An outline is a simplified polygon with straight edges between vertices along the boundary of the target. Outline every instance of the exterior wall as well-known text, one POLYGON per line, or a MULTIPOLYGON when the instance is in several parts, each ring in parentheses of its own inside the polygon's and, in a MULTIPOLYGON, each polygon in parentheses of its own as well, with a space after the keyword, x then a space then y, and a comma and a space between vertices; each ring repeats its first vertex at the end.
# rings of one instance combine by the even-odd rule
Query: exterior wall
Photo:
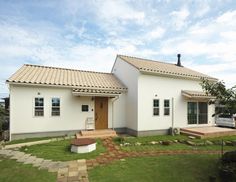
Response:
POLYGON ((119 95, 119 97, 117 98, 109 99, 108 106, 108 122, 109 120, 108 127, 111 128, 122 128, 126 127, 126 114, 125 116, 126 110, 126 93, 119 95), (113 110, 112 108, 113 106, 113 110))
POLYGON ((128 89, 128 91, 125 98, 126 102, 126 110, 121 114, 124 114, 126 119, 126 127, 133 130, 137 130, 138 108, 138 79, 140 74, 139 71, 132 66, 126 62, 117 57, 116 61, 113 67, 112 72, 117 78, 121 80, 121 81, 128 89))
MULTIPOLYGON (((188 125, 187 122, 187 101, 181 94, 181 90, 190 90, 203 91, 200 85, 200 81, 188 80, 172 78, 168 77, 164 77, 149 75, 142 75, 139 77, 138 90, 138 131, 157 130, 164 130, 169 129, 172 125, 172 98, 174 98, 174 127, 193 127, 194 125, 188 125), (153 99, 159 99, 160 111, 160 116, 153 116, 153 99), (170 99, 170 116, 164 116, 164 99, 170 99)), ((210 105, 208 108, 208 125, 214 125, 214 117, 211 116, 214 112, 214 105, 210 105)), ((203 125, 196 125, 194 126, 205 126, 203 125)))
MULTIPOLYGON (((75 134, 77 131, 85 129, 85 121, 87 117, 94 117, 94 99, 91 97, 81 97, 73 96, 71 89, 67 88, 39 87, 35 87, 10 85, 10 100, 11 104, 10 113, 10 131, 11 135, 22 134, 26 136, 34 136, 30 134, 37 133, 43 133, 36 136, 48 136, 52 134, 49 133, 56 133, 52 135, 57 135, 74 132, 75 134), (40 117, 34 116, 34 97, 44 97, 44 116, 40 117), (59 96, 61 104, 61 112, 60 116, 51 116, 51 98, 59 96), (89 112, 82 112, 80 106, 84 104, 89 105, 89 112), (30 135, 26 135, 27 133, 30 135)), ((121 112, 124 112, 125 108, 125 101, 124 103, 125 96, 121 95, 119 99, 114 102, 114 127, 125 127, 125 119, 121 112)), ((112 99, 109 99, 108 120, 108 124, 109 128, 112 128, 112 99)))

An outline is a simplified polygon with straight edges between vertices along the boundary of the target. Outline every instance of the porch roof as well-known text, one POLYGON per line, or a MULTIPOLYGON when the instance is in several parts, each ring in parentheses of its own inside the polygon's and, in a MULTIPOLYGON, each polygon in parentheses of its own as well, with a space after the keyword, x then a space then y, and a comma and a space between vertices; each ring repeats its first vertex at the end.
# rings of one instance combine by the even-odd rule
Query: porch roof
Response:
POLYGON ((207 94, 204 92, 200 91, 186 90, 182 90, 182 96, 183 96, 189 99, 214 99, 215 97, 209 94, 207 94))
POLYGON ((119 90, 113 90, 97 89, 83 89, 77 88, 79 89, 74 89, 72 90, 72 94, 76 96, 116 96, 121 94, 122 92, 119 90))

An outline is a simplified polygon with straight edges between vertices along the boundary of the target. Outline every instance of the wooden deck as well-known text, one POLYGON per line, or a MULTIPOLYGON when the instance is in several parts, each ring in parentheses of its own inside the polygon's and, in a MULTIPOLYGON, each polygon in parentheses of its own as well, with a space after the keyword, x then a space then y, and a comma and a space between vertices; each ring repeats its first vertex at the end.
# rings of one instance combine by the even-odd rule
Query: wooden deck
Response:
POLYGON ((211 138, 225 136, 229 136, 236 135, 236 129, 232 128, 228 128, 212 126, 208 126, 210 127, 199 127, 185 128, 181 128, 180 130, 181 134, 184 134, 197 137, 198 138, 211 138))
POLYGON ((76 134, 76 138, 102 138, 113 137, 117 136, 116 131, 115 131, 111 129, 103 129, 99 130, 91 130, 81 131, 81 132, 76 134))

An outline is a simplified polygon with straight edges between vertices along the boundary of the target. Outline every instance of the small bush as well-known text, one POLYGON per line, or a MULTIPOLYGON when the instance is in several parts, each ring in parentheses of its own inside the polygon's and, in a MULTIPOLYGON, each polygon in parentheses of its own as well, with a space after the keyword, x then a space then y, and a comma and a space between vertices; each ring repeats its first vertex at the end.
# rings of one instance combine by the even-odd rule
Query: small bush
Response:
POLYGON ((231 152, 226 152, 222 157, 222 161, 220 166, 219 173, 222 180, 227 181, 236 181, 236 151, 229 151, 231 152))
POLYGON ((222 161, 225 162, 235 162, 236 164, 236 151, 228 151, 230 152, 226 152, 222 157, 222 161))
POLYGON ((120 143, 124 143, 125 140, 124 137, 116 137, 112 140, 114 140, 114 142, 120 143))

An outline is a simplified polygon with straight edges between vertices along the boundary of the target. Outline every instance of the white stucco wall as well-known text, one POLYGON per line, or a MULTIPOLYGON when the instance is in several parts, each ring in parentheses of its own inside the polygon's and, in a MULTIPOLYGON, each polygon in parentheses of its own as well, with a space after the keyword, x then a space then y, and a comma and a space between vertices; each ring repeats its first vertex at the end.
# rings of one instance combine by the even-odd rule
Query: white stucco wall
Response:
MULTIPOLYGON (((10 130, 11 134, 28 133, 42 132, 65 131, 69 131, 80 130, 85 129, 85 121, 87 117, 94 117, 94 100, 90 97, 81 97, 73 96, 70 88, 63 88, 23 86, 10 85, 10 130), (44 117, 34 117, 34 97, 44 97, 44 117), (51 116, 51 98, 59 96, 61 103, 61 116, 51 116), (81 106, 82 104, 89 105, 89 112, 81 112, 81 106)), ((125 97, 122 93, 118 100, 114 101, 114 127, 125 127, 125 116, 120 112, 124 112, 125 108, 125 97)), ((109 98, 108 120, 108 124, 109 128, 112 128, 112 102, 109 98)))
POLYGON ((140 74, 139 71, 132 66, 118 57, 117 58, 113 67, 112 72, 118 79, 120 79, 123 84, 128 88, 128 93, 127 91, 125 99, 126 101, 126 110, 122 113, 125 115, 126 121, 126 127, 131 128, 129 129, 137 130, 137 126, 138 106, 138 79, 140 74))
MULTIPOLYGON (((138 131, 155 130, 169 129, 172 125, 172 110, 170 109, 170 116, 164 116, 164 99, 169 99, 171 104, 172 97, 174 100, 174 127, 192 127, 197 125, 189 125, 187 123, 187 102, 181 94, 181 90, 188 90, 203 91, 200 85, 200 81, 188 80, 172 78, 168 77, 164 77, 149 75, 142 75, 139 77, 138 88, 138 131), (153 116, 153 99, 159 99, 160 105, 160 116, 153 116)), ((214 112, 214 105, 209 105, 208 108, 208 125, 214 124, 214 117, 211 116, 214 112)), ((205 126, 203 125, 198 125, 199 126, 205 126)), ((172 108, 172 105, 169 106, 172 108)))

